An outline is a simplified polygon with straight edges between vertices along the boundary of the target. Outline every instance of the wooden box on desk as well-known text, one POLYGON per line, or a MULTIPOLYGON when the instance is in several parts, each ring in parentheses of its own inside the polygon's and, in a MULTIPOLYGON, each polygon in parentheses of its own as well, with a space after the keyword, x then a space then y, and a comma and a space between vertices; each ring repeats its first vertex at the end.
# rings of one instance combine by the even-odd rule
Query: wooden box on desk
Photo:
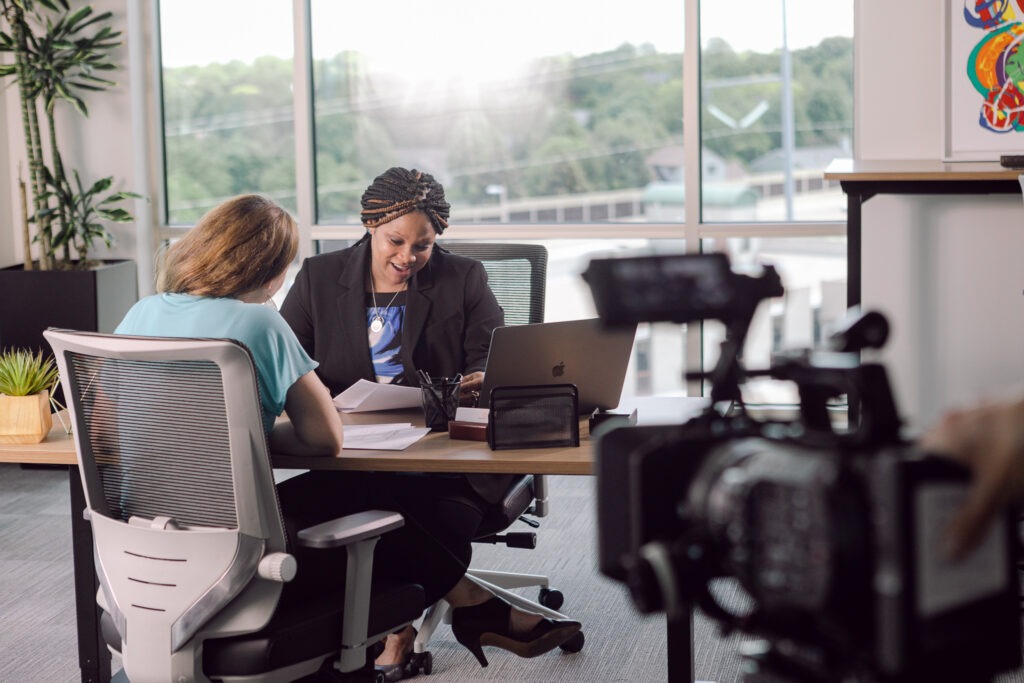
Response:
POLYGON ((457 410, 454 420, 449 421, 449 438, 454 439, 487 442, 487 428, 489 413, 488 408, 480 408, 461 406, 457 410))
POLYGON ((487 424, 461 420, 453 420, 449 422, 449 438, 454 439, 487 442, 487 424))

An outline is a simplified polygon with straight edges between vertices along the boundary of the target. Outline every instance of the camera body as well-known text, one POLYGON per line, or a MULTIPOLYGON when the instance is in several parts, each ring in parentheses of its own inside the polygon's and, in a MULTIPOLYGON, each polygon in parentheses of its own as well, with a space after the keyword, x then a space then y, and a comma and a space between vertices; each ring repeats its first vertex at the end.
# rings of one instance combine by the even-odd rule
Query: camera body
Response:
POLYGON ((660 320, 687 322, 712 318, 725 322, 727 333, 717 365, 710 373, 691 375, 712 381, 711 399, 703 414, 675 426, 617 426, 596 436, 599 568, 603 574, 627 584, 639 611, 665 612, 670 620, 686 618, 694 605, 723 627, 762 639, 749 653, 749 681, 946 681, 987 680, 1022 663, 1015 510, 1007 510, 982 544, 965 560, 952 563, 942 554, 944 526, 965 495, 969 477, 961 465, 921 452, 900 436, 900 423, 884 367, 860 361, 860 350, 883 345, 888 332, 885 319, 877 313, 853 314, 831 339, 828 349, 777 355, 768 369, 746 372, 740 360, 744 335, 759 301, 783 293, 776 273, 768 267, 759 278, 732 273, 725 255, 684 255, 593 261, 586 273, 600 318, 610 325, 660 320), (755 419, 743 409, 740 384, 753 374, 796 383, 800 395, 799 417, 786 421, 755 419), (736 582, 749 597, 747 609, 731 608, 720 600, 713 584, 725 578, 736 582), (845 397, 851 409, 848 427, 834 426, 828 401, 845 397))

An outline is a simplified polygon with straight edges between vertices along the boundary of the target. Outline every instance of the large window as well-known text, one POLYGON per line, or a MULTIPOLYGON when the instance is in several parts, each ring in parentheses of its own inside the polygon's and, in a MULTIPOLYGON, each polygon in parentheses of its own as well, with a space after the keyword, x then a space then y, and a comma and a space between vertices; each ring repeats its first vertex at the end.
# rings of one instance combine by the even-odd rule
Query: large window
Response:
POLYGON ((189 225, 228 196, 251 192, 265 193, 292 211, 296 210, 295 120, 292 94, 293 62, 292 6, 287 0, 165 0, 160 3, 163 132, 167 221, 171 225, 189 225))
POLYGON ((853 99, 852 2, 829 3, 829 12, 822 12, 821 3, 807 0, 777 0, 765 2, 701 3, 701 32, 700 93, 702 166, 700 184, 706 222, 737 220, 750 223, 842 220, 845 202, 838 188, 824 183, 821 172, 833 158, 851 156, 853 99), (750 211, 732 217, 717 210, 721 205, 735 202, 740 195, 750 211))
MULTIPOLYGON (((592 313, 579 274, 589 256, 616 250, 644 251, 726 249, 741 268, 769 260, 778 266, 790 295, 769 305, 751 338, 750 357, 760 359, 779 347, 819 340, 835 308, 845 309, 845 200, 839 188, 823 181, 824 167, 834 158, 852 155, 853 0, 838 0, 822 13, 819 0, 737 0, 729 3, 688 0, 639 0, 629 3, 553 0, 498 4, 464 0, 365 2, 322 0, 164 0, 160 5, 162 96, 167 236, 227 196, 250 191, 270 195, 298 214, 306 239, 302 253, 309 254, 316 239, 350 239, 359 234, 358 198, 374 176, 393 164, 419 168, 441 179, 453 204, 450 238, 543 240, 552 250, 549 319, 582 317, 592 313)), ((680 368, 700 364, 715 337, 654 325, 640 334, 630 388, 636 392, 684 390, 680 368)))
MULTIPOLYGON (((845 198, 839 187, 823 181, 823 170, 833 158, 851 156, 853 99, 852 2, 831 3, 829 13, 821 13, 821 4, 804 0, 778 0, 771 2, 701 3, 700 115, 702 224, 745 223, 737 232, 721 231, 722 238, 702 240, 702 249, 727 251, 735 269, 750 269, 763 262, 775 265, 787 290, 784 299, 763 305, 749 330, 743 359, 749 368, 767 368, 773 351, 817 345, 846 308, 846 247, 844 233, 829 234, 821 223, 845 220, 845 198), (747 213, 721 210, 743 195, 747 213)), ((796 402, 795 387, 771 381, 749 382, 744 391, 747 402, 770 405, 796 402)), ((717 355, 721 330, 706 324, 701 354, 694 348, 688 354, 691 366, 698 357, 706 368, 717 355)))
POLYGON ((575 223, 645 221, 645 194, 662 166, 682 167, 682 99, 683 5, 676 0, 638 0, 629 4, 533 0, 511 3, 482 3, 477 0, 443 0, 426 11, 418 0, 353 3, 312 0, 318 222, 358 223, 359 197, 369 179, 392 164, 428 170, 446 184, 455 223, 575 223))

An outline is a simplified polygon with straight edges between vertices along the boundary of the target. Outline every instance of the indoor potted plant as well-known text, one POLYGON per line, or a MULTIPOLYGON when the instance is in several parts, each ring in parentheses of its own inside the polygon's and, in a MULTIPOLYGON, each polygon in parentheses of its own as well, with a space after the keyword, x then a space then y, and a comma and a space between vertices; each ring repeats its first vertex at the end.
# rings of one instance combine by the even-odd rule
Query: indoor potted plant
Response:
POLYGON ((28 444, 41 442, 48 434, 52 426, 50 402, 51 393, 59 378, 58 371, 51 356, 46 356, 40 350, 34 353, 23 349, 13 349, 0 353, 0 443, 28 444))
POLYGON ((110 12, 95 14, 90 4, 71 9, 67 0, 0 0, 0 53, 11 56, 0 68, 0 75, 16 78, 28 167, 28 182, 21 182, 24 263, 0 269, 0 291, 26 293, 31 296, 0 296, 0 347, 47 348, 41 332, 49 326, 110 332, 137 297, 137 273, 133 260, 98 261, 90 258, 89 251, 97 242, 112 243, 108 224, 130 222, 134 218, 118 204, 137 194, 113 190, 113 177, 83 183, 77 171, 67 169, 62 158, 55 116, 58 108, 69 106, 83 116, 88 116, 84 93, 104 91, 116 84, 104 76, 117 68, 111 56, 120 43, 120 32, 109 27, 110 12), (38 259, 32 257, 32 246, 37 247, 38 259))

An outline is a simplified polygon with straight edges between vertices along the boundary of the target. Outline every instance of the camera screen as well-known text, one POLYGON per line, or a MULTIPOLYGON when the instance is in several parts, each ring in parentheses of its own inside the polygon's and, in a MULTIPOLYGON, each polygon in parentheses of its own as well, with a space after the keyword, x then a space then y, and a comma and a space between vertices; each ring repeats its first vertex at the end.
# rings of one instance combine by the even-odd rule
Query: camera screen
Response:
POLYGON ((731 313, 736 295, 733 276, 726 255, 717 254, 686 254, 593 260, 584 275, 592 290, 599 315, 605 323, 612 324, 664 321, 680 323, 706 319, 725 319, 731 313))
POLYGON ((916 533, 916 584, 917 589, 916 610, 921 617, 928 617, 996 594, 1005 590, 1008 583, 1006 549, 1002 542, 1005 532, 1002 519, 990 529, 986 537, 967 557, 955 562, 947 559, 942 555, 943 535, 952 515, 966 499, 966 484, 946 483, 931 483, 918 488, 915 499, 916 533))

